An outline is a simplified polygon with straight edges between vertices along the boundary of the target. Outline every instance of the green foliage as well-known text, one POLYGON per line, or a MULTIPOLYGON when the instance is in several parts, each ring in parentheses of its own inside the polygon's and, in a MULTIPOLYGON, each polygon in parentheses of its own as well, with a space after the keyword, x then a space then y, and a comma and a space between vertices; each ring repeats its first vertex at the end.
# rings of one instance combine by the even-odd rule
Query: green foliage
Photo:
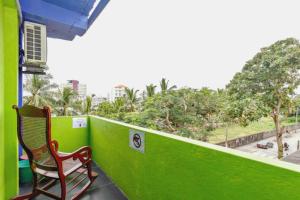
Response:
POLYGON ((250 122, 259 120, 261 118, 268 115, 267 114, 268 111, 259 100, 248 97, 248 98, 241 99, 237 101, 231 100, 224 109, 226 113, 229 120, 233 120, 231 122, 235 123, 239 123, 240 125, 245 126, 249 125, 250 122))
POLYGON ((115 112, 124 112, 125 108, 124 109, 125 105, 125 99, 123 98, 118 98, 113 102, 113 106, 115 110, 115 112))
POLYGON ((136 112, 125 115, 124 121, 136 125, 169 132, 175 134, 196 139, 207 141, 210 133, 217 125, 217 113, 219 109, 219 100, 217 91, 212 90, 205 88, 198 90, 187 88, 183 88, 178 90, 170 90, 165 93, 159 93, 145 99, 142 104, 143 106, 140 112, 136 112))
POLYGON ((146 89, 147 97, 151 97, 155 95, 155 90, 157 86, 152 84, 148 85, 147 84, 146 89))
POLYGON ((296 95, 291 101, 288 107, 287 108, 287 116, 291 116, 296 115, 297 111, 299 116, 300 112, 300 95, 296 95))
MULTIPOLYGON (((291 124, 296 123, 296 118, 294 115, 293 117, 289 117, 284 119, 284 120, 281 121, 283 122, 287 122, 285 123, 291 124)), ((297 118, 298 122, 299 122, 299 121, 297 118)))
POLYGON ((161 78, 163 79, 160 81, 161 92, 162 94, 166 94, 168 92, 173 90, 177 88, 177 87, 178 86, 174 85, 170 87, 169 86, 169 80, 166 80, 165 78, 161 78))
POLYGON ((57 95, 56 93, 56 99, 55 108, 56 114, 61 116, 74 115, 78 114, 78 108, 76 105, 80 104, 78 103, 80 102, 76 101, 77 93, 73 91, 73 89, 68 87, 64 87, 61 91, 59 88, 57 95))
POLYGON ((125 88, 126 98, 126 109, 130 112, 134 112, 135 110, 135 106, 137 102, 137 94, 139 90, 135 90, 132 88, 133 89, 125 88))
MULTIPOLYGON (((209 142, 214 143, 218 143, 226 141, 225 140, 226 134, 226 127, 228 130, 228 140, 234 139, 236 138, 245 136, 261 132, 274 130, 275 127, 273 119, 270 117, 264 117, 256 121, 251 122, 248 126, 242 126, 241 127, 239 123, 232 123, 227 127, 225 126, 221 126, 212 131, 210 135, 209 136, 209 142)), ((282 125, 287 126, 295 124, 295 117, 288 117, 290 118, 286 118, 282 119, 282 125)))
POLYGON ((262 48, 260 52, 254 56, 254 58, 248 61, 241 72, 237 73, 228 85, 229 93, 234 99, 239 100, 249 98, 259 101, 268 109, 268 112, 270 112, 279 106, 281 108, 289 102, 295 90, 300 85, 300 79, 298 70, 300 69, 300 45, 297 39, 289 38, 288 39, 279 41, 266 48, 262 48))
POLYGON ((92 105, 93 97, 95 97, 95 96, 93 93, 91 96, 87 96, 85 100, 85 102, 84 100, 82 107, 83 105, 83 112, 81 113, 87 114, 91 114, 92 110, 93 110, 92 105))
POLYGON ((118 98, 113 102, 105 101, 99 104, 96 113, 100 116, 109 118, 117 120, 123 120, 125 115, 126 107, 126 102, 124 98, 118 98))
POLYGON ((293 38, 288 38, 288 39, 275 42, 275 43, 268 47, 262 48, 260 52, 255 55, 254 58, 248 61, 243 68, 242 71, 236 74, 227 87, 232 99, 237 106, 234 113, 240 120, 242 124, 247 125, 251 121, 256 120, 265 115, 269 115, 273 118, 277 132, 278 154, 278 159, 283 156, 282 134, 283 130, 281 126, 280 118, 289 107, 291 107, 292 97, 296 89, 300 83, 300 76, 299 72, 300 66, 300 46, 299 41, 293 38))
POLYGON ((98 106, 97 114, 104 117, 107 116, 108 116, 113 113, 114 113, 115 110, 114 109, 113 103, 112 105, 109 101, 105 101, 101 103, 98 106))
POLYGON ((30 94, 29 96, 25 96, 23 100, 25 105, 26 104, 33 105, 37 107, 42 107, 47 105, 49 106, 53 106, 54 100, 53 102, 54 93, 53 89, 55 89, 59 86, 55 85, 57 84, 51 83, 52 76, 49 74, 45 74, 47 75, 27 75, 25 81, 24 86, 24 90, 30 94))
POLYGON ((126 97, 118 98, 113 102, 105 101, 99 104, 96 111, 92 109, 92 102, 93 96, 89 96, 83 101, 76 99, 76 95, 69 88, 59 92, 56 98, 51 100, 48 88, 52 87, 50 83, 50 78, 40 79, 34 76, 26 85, 27 90, 32 94, 28 99, 28 103, 35 104, 53 104, 59 115, 76 114, 76 111, 81 109, 81 113, 91 114, 92 113, 105 117, 123 121, 140 126, 160 130, 187 137, 207 141, 213 131, 218 128, 226 128, 226 138, 228 131, 228 127, 236 124, 246 126, 253 122, 267 116, 272 117, 278 131, 278 136, 281 136, 281 126, 280 117, 293 114, 300 105, 300 98, 297 96, 293 98, 295 89, 300 85, 300 77, 299 73, 300 65, 300 45, 297 39, 291 38, 276 42, 268 47, 264 48, 245 64, 241 72, 237 72, 225 89, 221 90, 213 90, 205 87, 200 89, 183 88, 177 89, 176 85, 170 86, 169 80, 162 78, 159 84, 162 92, 156 93, 156 85, 152 84, 146 86, 146 90, 143 94, 143 98, 137 98, 138 90, 127 88, 125 89, 126 97))

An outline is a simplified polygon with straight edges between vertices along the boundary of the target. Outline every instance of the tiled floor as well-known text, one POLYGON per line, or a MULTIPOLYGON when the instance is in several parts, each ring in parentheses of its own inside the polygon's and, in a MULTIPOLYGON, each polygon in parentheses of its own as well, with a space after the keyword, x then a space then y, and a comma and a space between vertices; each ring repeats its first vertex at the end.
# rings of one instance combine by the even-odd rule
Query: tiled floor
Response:
MULTIPOLYGON (((81 199, 84 200, 128 200, 125 196, 111 181, 100 168, 95 165, 93 167, 93 171, 97 172, 99 175, 98 177, 88 191, 83 195, 81 199)), ((31 184, 25 184, 20 186, 20 194, 27 193, 31 191, 31 184)), ((36 200, 45 200, 52 199, 40 194, 39 196, 34 199, 36 200)))

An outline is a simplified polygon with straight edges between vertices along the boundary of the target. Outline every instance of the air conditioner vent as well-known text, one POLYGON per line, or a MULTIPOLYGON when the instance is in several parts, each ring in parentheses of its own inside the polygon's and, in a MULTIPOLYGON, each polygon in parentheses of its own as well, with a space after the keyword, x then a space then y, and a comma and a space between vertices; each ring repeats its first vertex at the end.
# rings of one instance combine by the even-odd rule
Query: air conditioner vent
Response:
POLYGON ((24 34, 25 60, 25 64, 27 65, 31 65, 38 66, 45 65, 46 63, 47 50, 46 43, 47 36, 46 35, 46 26, 44 25, 34 23, 30 22, 24 22, 24 34))

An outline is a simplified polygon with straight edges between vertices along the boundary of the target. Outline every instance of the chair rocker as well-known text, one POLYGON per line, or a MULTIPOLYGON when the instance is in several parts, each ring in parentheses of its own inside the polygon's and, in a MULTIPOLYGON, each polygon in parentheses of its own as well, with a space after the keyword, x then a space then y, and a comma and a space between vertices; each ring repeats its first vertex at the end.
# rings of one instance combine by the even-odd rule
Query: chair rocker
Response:
POLYGON ((51 115, 50 110, 47 106, 42 109, 27 105, 21 108, 13 106, 17 113, 17 121, 18 125, 17 131, 19 141, 28 156, 33 176, 33 189, 31 193, 12 198, 15 200, 31 199, 41 194, 45 195, 51 198, 62 200, 68 199, 77 200, 90 186, 98 175, 91 169, 92 162, 91 158, 92 154, 91 148, 87 146, 81 148, 72 153, 65 153, 58 151, 58 145, 57 141, 51 139, 51 115), (54 190, 56 188, 60 188, 57 195, 54 190))

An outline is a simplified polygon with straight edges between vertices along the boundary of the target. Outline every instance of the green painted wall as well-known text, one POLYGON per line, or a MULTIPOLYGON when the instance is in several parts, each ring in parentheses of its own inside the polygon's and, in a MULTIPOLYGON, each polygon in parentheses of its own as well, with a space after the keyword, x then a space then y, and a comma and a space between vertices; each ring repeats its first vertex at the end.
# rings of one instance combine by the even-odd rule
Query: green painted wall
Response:
POLYGON ((51 122, 52 124, 52 139, 54 139, 58 141, 59 145, 59 151, 71 152, 81 147, 89 144, 89 125, 85 128, 72 128, 72 121, 73 117, 53 117, 51 122))
POLYGON ((0 0, 0 55, 0 120, 0 169, 0 199, 7 199, 17 193, 18 187, 18 176, 17 153, 16 117, 12 107, 13 104, 17 104, 17 88, 18 66, 18 13, 16 7, 16 2, 12 0, 0 0))
POLYGON ((93 149, 93 158, 121 189, 123 190, 130 200, 184 200, 251 200, 255 199, 262 200, 293 200, 300 199, 300 194, 299 190, 300 182, 300 171, 298 166, 288 164, 278 161, 273 161, 266 159, 261 159, 260 161, 252 156, 232 150, 171 135, 127 125, 122 123, 116 122, 95 117, 90 117, 90 123, 91 145, 93 149), (145 131, 145 153, 143 154, 130 148, 129 145, 129 132, 130 128, 145 131))
POLYGON ((3 42, 4 44, 3 38, 4 40, 3 31, 3 18, 4 14, 3 7, 3 0, 0 0, 0 185, 4 187, 0 187, 0 199, 4 199, 5 184, 4 175, 4 119, 3 121, 4 115, 4 110, 3 106, 4 102, 4 86, 3 88, 4 81, 2 77, 4 73, 4 59, 3 42))

